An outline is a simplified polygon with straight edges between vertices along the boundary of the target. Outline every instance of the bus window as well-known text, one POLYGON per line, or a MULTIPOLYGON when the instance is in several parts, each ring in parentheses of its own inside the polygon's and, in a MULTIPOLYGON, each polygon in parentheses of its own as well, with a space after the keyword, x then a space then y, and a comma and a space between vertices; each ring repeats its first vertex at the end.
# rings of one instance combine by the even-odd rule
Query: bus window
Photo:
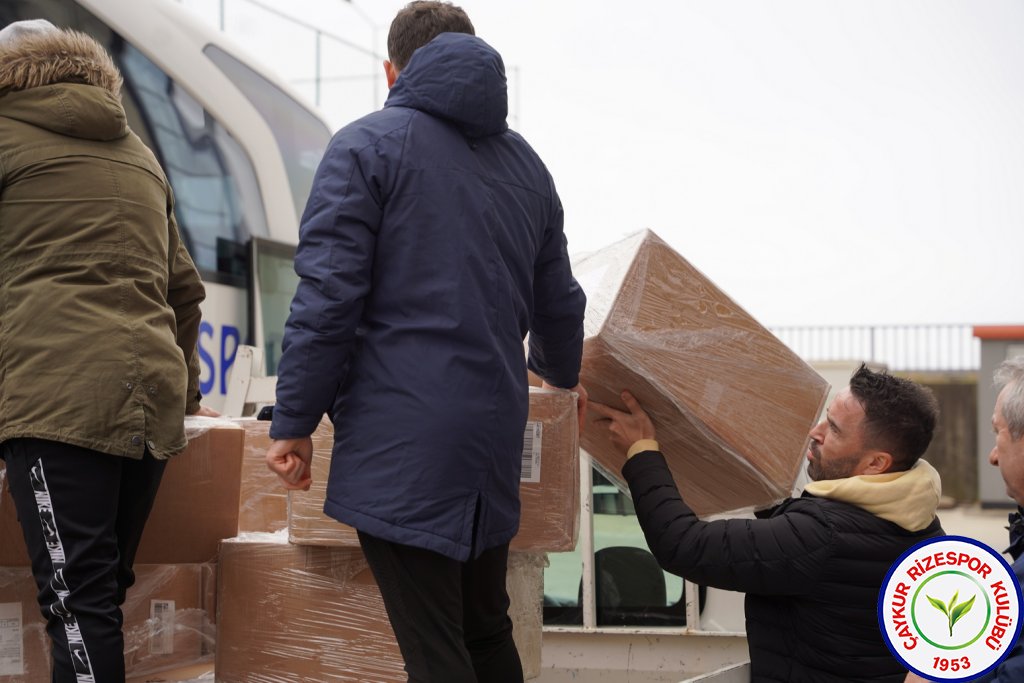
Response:
MULTIPOLYGON (((635 626, 678 627, 686 624, 684 587, 682 579, 663 570, 648 549, 629 495, 622 492, 595 467, 592 471, 592 495, 596 617, 596 626, 635 626)), ((582 606, 581 552, 579 545, 575 551, 548 554, 549 565, 544 571, 544 624, 550 626, 582 625, 582 606)), ((707 588, 699 586, 699 606, 703 609, 707 588)))
POLYGON ((175 213, 188 249, 205 280, 245 287, 246 281, 246 245, 250 237, 268 235, 267 222, 255 173, 247 155, 230 133, 191 96, 144 55, 128 43, 122 42, 112 51, 125 79, 124 94, 138 114, 145 132, 144 137, 158 157, 175 191, 175 213))
POLYGON ((264 118, 269 126, 281 151, 296 211, 297 218, 301 218, 317 167, 330 140, 331 134, 323 122, 282 90, 246 65, 214 45, 206 45, 204 52, 232 81, 245 95, 264 118))
POLYGON ((300 280, 293 267, 296 246, 263 239, 253 239, 250 246, 252 282, 249 288, 250 319, 253 323, 254 332, 252 343, 262 348, 266 375, 277 375, 277 364, 280 359, 285 326, 290 312, 290 304, 300 280))

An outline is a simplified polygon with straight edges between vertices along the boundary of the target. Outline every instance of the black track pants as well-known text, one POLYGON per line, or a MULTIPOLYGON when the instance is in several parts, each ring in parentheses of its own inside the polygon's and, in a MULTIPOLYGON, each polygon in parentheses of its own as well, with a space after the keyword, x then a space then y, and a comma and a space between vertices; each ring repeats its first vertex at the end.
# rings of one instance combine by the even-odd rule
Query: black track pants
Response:
POLYGON ((124 668, 121 606, 128 588, 135 582, 131 567, 166 464, 148 454, 141 460, 133 460, 62 443, 37 439, 13 439, 0 444, 0 454, 5 460, 11 491, 30 555, 33 572, 39 591, 38 599, 53 646, 53 683, 124 683, 124 668))
POLYGON ((389 618, 404 659, 410 683, 523 683, 523 673, 519 655, 512 637, 512 622, 508 615, 509 599, 506 588, 508 545, 488 549, 475 559, 462 563, 431 551, 393 543, 359 532, 362 548, 380 589, 389 618))

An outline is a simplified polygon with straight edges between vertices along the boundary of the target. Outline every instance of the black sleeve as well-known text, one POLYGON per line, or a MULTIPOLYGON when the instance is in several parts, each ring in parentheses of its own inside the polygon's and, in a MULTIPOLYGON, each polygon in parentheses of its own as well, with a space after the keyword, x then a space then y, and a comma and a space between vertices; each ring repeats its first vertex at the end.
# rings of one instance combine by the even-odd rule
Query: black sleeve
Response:
POLYGON ((833 551, 834 535, 825 513, 813 498, 793 501, 769 519, 734 519, 705 522, 700 520, 681 498, 663 455, 655 451, 647 451, 630 458, 622 469, 629 486, 639 522, 651 551, 665 570, 697 583, 723 589, 767 595, 796 595, 806 592, 808 585, 815 582, 822 565, 833 551))

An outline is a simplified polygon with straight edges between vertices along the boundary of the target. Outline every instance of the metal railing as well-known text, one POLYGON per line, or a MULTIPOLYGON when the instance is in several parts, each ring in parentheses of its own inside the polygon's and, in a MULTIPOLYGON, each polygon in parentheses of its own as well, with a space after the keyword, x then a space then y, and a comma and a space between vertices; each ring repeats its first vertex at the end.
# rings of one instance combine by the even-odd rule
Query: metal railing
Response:
POLYGON ((931 325, 833 326, 783 326, 770 328, 773 334, 807 362, 828 361, 862 361, 883 364, 890 370, 903 371, 976 371, 980 368, 981 340, 973 336, 973 326, 965 324, 937 324, 931 325))
MULTIPOLYGON (((274 27, 278 41, 287 30, 293 37, 287 48, 292 53, 287 60, 268 60, 271 69, 283 62, 289 62, 288 71, 277 67, 277 74, 311 100, 336 125, 342 125, 380 107, 383 103, 387 92, 382 63, 386 57, 386 35, 391 22, 379 23, 363 8, 373 3, 339 0, 340 13, 337 22, 338 29, 362 24, 362 30, 353 30, 355 39, 295 16, 295 9, 274 0, 217 0, 216 6, 208 0, 175 0, 196 12, 198 17, 236 40, 243 46, 262 56, 273 53, 274 48, 252 33, 253 26, 274 27), (312 47, 309 64, 294 58, 294 52, 312 47)), ((518 66, 505 63, 509 92, 509 125, 518 129, 520 125, 519 100, 520 75, 518 66)))

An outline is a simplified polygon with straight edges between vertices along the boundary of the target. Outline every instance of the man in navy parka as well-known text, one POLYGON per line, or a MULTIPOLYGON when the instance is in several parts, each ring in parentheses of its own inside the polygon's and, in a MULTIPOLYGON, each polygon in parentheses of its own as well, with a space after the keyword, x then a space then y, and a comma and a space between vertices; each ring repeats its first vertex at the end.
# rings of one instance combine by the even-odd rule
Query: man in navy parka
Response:
POLYGON ((391 26, 386 70, 391 89, 384 107, 337 132, 319 167, 301 225, 295 268, 301 279, 286 328, 267 460, 289 488, 309 488, 310 435, 329 410, 336 432, 325 510, 329 516, 355 527, 383 596, 412 681, 522 681, 522 673, 511 635, 505 579, 508 545, 518 528, 521 452, 528 407, 527 365, 551 386, 579 392, 581 412, 587 395, 579 383, 585 297, 570 270, 560 201, 546 167, 522 137, 508 128, 506 80, 500 54, 476 36, 465 12, 447 3, 419 2, 402 9, 391 26), (529 363, 522 342, 529 331, 529 363))

